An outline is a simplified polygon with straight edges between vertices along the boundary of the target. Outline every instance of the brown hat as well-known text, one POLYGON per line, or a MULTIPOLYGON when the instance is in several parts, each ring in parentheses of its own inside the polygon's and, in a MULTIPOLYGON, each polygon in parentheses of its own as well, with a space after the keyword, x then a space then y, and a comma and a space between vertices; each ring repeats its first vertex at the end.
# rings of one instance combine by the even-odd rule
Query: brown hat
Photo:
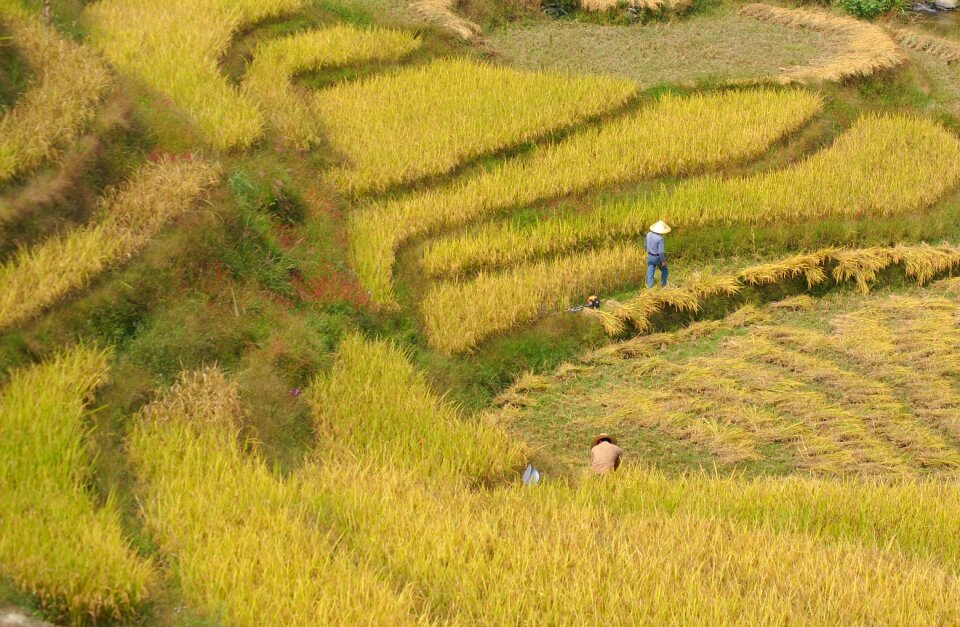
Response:
POLYGON ((602 433, 597 435, 592 439, 591 444, 591 448, 595 446, 604 440, 608 440, 613 444, 617 444, 617 439, 607 433, 602 433))

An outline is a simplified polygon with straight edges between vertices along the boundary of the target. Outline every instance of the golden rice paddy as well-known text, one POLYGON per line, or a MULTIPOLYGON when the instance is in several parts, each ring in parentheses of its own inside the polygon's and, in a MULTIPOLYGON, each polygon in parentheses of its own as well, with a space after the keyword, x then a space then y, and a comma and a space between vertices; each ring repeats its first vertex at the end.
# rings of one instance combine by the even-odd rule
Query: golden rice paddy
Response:
POLYGON ((449 59, 318 91, 313 103, 334 148, 343 154, 349 165, 332 171, 329 178, 351 193, 381 191, 398 184, 448 172, 464 160, 527 142, 622 106, 635 94, 636 86, 628 80, 600 77, 581 77, 548 72, 523 72, 469 60, 449 59))
POLYGON ((583 130, 558 143, 546 145, 521 158, 508 160, 488 172, 441 187, 386 201, 356 212, 351 220, 351 260, 362 285, 370 292, 374 301, 387 306, 395 303, 392 286, 393 263, 398 246, 412 238, 547 199, 623 182, 663 175, 678 175, 756 156, 770 145, 801 126, 822 108, 818 96, 796 90, 750 90, 685 97, 666 95, 635 112, 594 128, 583 130))

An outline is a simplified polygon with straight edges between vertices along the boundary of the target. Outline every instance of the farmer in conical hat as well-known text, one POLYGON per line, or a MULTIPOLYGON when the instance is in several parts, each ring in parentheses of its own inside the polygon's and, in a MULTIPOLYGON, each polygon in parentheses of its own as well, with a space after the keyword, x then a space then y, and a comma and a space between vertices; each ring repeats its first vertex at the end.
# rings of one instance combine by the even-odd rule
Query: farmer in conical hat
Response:
POLYGON ((597 474, 604 474, 619 468, 621 462, 622 450, 617 444, 615 438, 606 433, 601 433, 593 438, 591 444, 591 468, 597 474))
POLYGON ((646 282, 648 288, 652 288, 654 284, 655 272, 658 267, 661 273, 661 287, 666 286, 668 274, 668 270, 665 255, 664 236, 672 230, 665 222, 661 220, 650 226, 649 232, 645 236, 645 245, 647 253, 647 277, 646 282))

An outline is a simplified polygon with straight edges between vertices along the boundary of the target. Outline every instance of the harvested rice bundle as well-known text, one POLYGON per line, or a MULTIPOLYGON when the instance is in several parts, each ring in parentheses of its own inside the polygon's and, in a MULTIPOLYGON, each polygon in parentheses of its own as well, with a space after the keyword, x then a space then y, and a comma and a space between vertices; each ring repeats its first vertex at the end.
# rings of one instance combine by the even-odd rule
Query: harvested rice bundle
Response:
POLYGON ((851 17, 836 16, 823 12, 800 9, 787 9, 761 4, 749 4, 740 9, 740 15, 781 25, 813 30, 845 38, 847 43, 841 50, 828 53, 822 61, 790 69, 782 73, 780 79, 782 83, 831 81, 836 82, 855 77, 866 76, 898 66, 906 61, 906 57, 893 40, 879 27, 851 17))
MULTIPOLYGON (((34 73, 34 78, 12 108, 2 112, 0 119, 0 183, 57 156, 62 149, 76 139, 85 125, 92 117, 110 82, 108 71, 96 56, 80 45, 63 38, 52 28, 29 16, 8 12, 6 21, 18 50, 34 73)), ((4 17, 6 9, 0 8, 0 20, 4 17)))
POLYGON ((321 122, 311 108, 308 96, 298 91, 291 82, 297 73, 362 62, 398 60, 420 46, 419 38, 408 33, 379 28, 363 30, 347 25, 338 25, 259 43, 244 78, 243 91, 260 103, 271 125, 299 149, 304 150, 319 141, 321 134, 321 122))
POLYGON ((417 0, 410 3, 410 7, 424 19, 454 33, 467 42, 480 36, 482 31, 480 26, 455 12, 458 4, 457 0, 417 0))
POLYGON ((588 11, 605 11, 609 9, 626 5, 649 11, 659 12, 665 11, 682 12, 691 6, 691 0, 627 0, 626 4, 623 0, 581 0, 581 7, 588 11))
POLYGON ((960 45, 955 41, 912 30, 899 28, 890 30, 892 36, 902 47, 932 55, 948 64, 952 64, 960 60, 960 45))

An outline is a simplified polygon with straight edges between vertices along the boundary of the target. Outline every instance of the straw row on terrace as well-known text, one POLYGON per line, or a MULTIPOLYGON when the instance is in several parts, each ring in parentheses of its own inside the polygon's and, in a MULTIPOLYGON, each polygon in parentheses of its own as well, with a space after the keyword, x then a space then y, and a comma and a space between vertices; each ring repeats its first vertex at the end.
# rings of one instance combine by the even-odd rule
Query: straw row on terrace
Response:
POLYGON ((28 249, 23 249, 0 268, 0 329, 23 321, 49 306, 70 292, 82 287, 109 267, 125 260, 137 252, 151 240, 169 220, 190 210, 203 191, 214 184, 218 177, 218 168, 203 161, 165 161, 144 166, 126 183, 106 195, 102 201, 101 218, 98 222, 54 236, 28 249))
POLYGON ((405 32, 380 29, 361 30, 347 25, 338 25, 259 43, 244 77, 243 89, 260 104, 272 127, 299 149, 306 149, 317 143, 322 135, 320 118, 312 109, 309 96, 295 87, 292 82, 297 74, 327 68, 378 61, 396 61, 416 49, 420 42, 414 35, 405 32))
POLYGON ((859 217, 901 215, 927 208, 960 181, 960 142, 940 126, 920 118, 866 116, 840 137, 832 146, 791 167, 778 171, 734 178, 705 177, 685 181, 673 189, 660 191, 633 198, 603 202, 592 212, 557 215, 523 227, 505 223, 490 225, 468 234, 432 241, 424 251, 422 264, 429 276, 457 275, 477 269, 512 264, 546 254, 560 252, 606 238, 642 235, 650 224, 662 218, 680 229, 716 224, 781 222, 840 215, 859 217), (945 156, 950 160, 934 180, 921 179, 902 167, 903 159, 917 163, 931 162, 945 156))
MULTIPOLYGON (((645 270, 646 250, 641 246, 625 244, 518 266, 496 274, 482 273, 468 281, 435 284, 426 294, 421 312, 429 342, 435 348, 448 354, 470 350, 487 337, 536 319, 549 312, 560 311, 585 293, 606 293, 638 283, 645 270)), ((960 250, 953 247, 897 246, 891 248, 845 249, 826 249, 744 269, 734 274, 717 276, 692 275, 685 286, 646 290, 625 303, 609 303, 605 309, 594 313, 611 336, 623 333, 629 325, 641 332, 649 330, 652 317, 667 311, 696 313, 707 299, 717 296, 732 296, 748 286, 777 284, 800 277, 811 287, 828 279, 827 271, 836 282, 853 281, 864 293, 880 271, 894 265, 902 265, 907 275, 922 284, 960 265, 960 250)))
POLYGON ((393 304, 392 269, 397 248, 409 239, 546 199, 622 182, 664 175, 676 175, 755 156, 811 118, 822 106, 818 97, 801 91, 752 90, 685 97, 665 95, 637 111, 600 126, 581 131, 558 143, 540 147, 527 156, 507 161, 487 172, 432 190, 387 201, 355 213, 351 220, 350 258, 361 282, 378 304, 393 304))
POLYGON ((822 33, 845 42, 837 50, 830 50, 818 61, 786 70, 781 73, 780 81, 786 83, 796 82, 813 83, 829 81, 838 82, 852 78, 867 76, 897 67, 907 60, 906 56, 888 34, 878 26, 846 16, 838 16, 819 11, 799 9, 789 9, 761 4, 748 4, 740 10, 740 15, 771 23, 822 33))
POLYGON ((84 10, 91 38, 115 68, 168 97, 189 115, 209 142, 219 149, 248 147, 261 136, 263 124, 262 116, 254 103, 229 84, 219 70, 218 63, 236 31, 264 19, 299 10, 305 5, 304 0, 172 0, 160 3, 149 0, 101 0, 84 10))
POLYGON ((317 91, 313 102, 333 147, 345 157, 348 164, 330 171, 331 179, 350 192, 381 191, 395 185, 450 171, 465 160, 529 141, 616 108, 627 102, 636 92, 636 85, 624 79, 600 77, 581 77, 551 72, 525 72, 463 59, 447 59, 317 91))
MULTIPOLYGON (((640 338, 599 351, 575 377, 541 378, 535 392, 519 390, 503 396, 516 407, 512 417, 514 425, 539 424, 543 419, 525 413, 566 417, 556 436, 544 430, 539 437, 551 440, 593 430, 615 430, 632 442, 633 434, 652 433, 694 451, 720 466, 775 460, 789 469, 815 473, 906 474, 956 471, 960 466, 960 432, 955 414, 960 407, 960 394, 954 389, 960 365, 955 353, 960 343, 957 303, 934 295, 919 297, 893 297, 869 301, 861 308, 831 317, 832 332, 818 331, 797 323, 755 324, 746 335, 734 334, 708 353, 689 358, 677 357, 691 352, 665 334, 640 338), (663 347, 677 347, 661 357, 663 347), (629 361, 609 360, 617 355, 629 361)), ((690 338, 701 338, 724 328, 710 323, 694 323, 705 327, 704 333, 683 333, 690 338)))
POLYGON ((100 497, 89 489, 93 460, 87 433, 85 405, 93 391, 106 380, 108 354, 90 347, 77 347, 36 366, 14 372, 0 393, 0 483, 4 500, 0 512, 0 573, 24 594, 33 595, 47 611, 74 624, 94 619, 128 619, 146 597, 154 575, 150 564, 140 560, 121 532, 119 511, 111 497, 97 507, 100 497))
POLYGON ((92 117, 110 81, 108 71, 95 56, 81 46, 62 37, 52 28, 27 15, 19 15, 8 9, 0 8, 0 18, 9 28, 17 50, 33 73, 33 78, 15 104, 0 117, 0 183, 56 157, 61 150, 77 138, 83 127, 92 117))

